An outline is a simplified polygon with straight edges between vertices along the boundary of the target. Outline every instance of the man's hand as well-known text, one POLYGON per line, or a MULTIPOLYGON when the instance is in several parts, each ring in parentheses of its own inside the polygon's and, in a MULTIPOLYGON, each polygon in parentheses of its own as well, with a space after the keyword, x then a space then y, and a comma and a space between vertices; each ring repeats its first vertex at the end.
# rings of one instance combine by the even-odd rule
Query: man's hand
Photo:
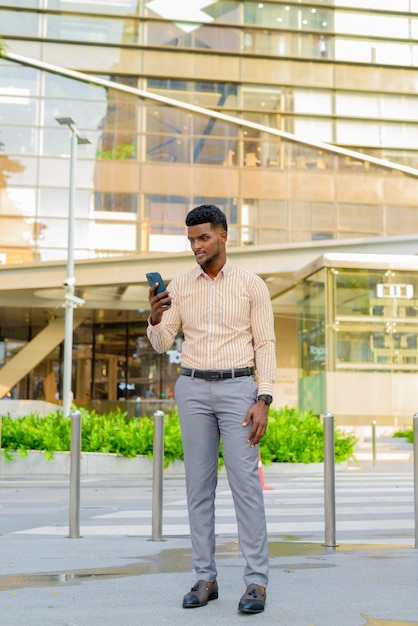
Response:
POLYGON ((255 403, 248 411, 245 420, 242 425, 245 427, 252 421, 252 426, 246 441, 253 447, 258 445, 265 434, 268 422, 268 414, 269 406, 264 401, 260 400, 255 403))
POLYGON ((151 308, 150 321, 151 325, 155 325, 161 322, 164 313, 169 307, 170 296, 167 290, 156 295, 155 294, 155 290, 159 284, 157 281, 149 290, 149 300, 151 308))

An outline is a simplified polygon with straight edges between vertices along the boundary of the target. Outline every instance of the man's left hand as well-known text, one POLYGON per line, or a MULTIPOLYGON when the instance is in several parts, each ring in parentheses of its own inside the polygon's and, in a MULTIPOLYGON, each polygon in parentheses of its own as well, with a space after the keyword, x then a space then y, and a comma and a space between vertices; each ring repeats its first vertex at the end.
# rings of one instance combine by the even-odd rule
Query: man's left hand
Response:
POLYGON ((260 400, 255 403, 248 411, 245 420, 242 425, 245 427, 252 421, 252 426, 246 441, 253 447, 258 445, 265 434, 268 422, 268 416, 269 406, 264 401, 260 400))

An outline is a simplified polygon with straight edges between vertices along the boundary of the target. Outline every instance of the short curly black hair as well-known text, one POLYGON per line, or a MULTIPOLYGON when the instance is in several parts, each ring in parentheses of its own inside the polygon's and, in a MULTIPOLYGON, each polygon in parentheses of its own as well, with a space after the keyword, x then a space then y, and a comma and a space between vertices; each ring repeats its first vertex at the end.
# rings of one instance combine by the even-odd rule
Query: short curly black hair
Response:
POLYGON ((201 224, 210 223, 216 226, 222 226, 223 230, 227 231, 227 220, 225 215, 221 209, 215 205, 211 204, 204 204, 194 208, 187 214, 185 222, 187 226, 193 226, 201 224))

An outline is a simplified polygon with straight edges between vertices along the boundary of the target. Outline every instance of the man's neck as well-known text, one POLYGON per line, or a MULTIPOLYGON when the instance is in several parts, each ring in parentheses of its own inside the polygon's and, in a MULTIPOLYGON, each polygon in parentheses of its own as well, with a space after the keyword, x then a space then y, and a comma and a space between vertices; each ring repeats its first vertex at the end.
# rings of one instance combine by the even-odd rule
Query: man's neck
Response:
POLYGON ((226 258, 221 261, 212 264, 212 263, 205 266, 201 266, 203 271, 207 274, 210 278, 215 279, 219 273, 223 268, 226 262, 226 258))

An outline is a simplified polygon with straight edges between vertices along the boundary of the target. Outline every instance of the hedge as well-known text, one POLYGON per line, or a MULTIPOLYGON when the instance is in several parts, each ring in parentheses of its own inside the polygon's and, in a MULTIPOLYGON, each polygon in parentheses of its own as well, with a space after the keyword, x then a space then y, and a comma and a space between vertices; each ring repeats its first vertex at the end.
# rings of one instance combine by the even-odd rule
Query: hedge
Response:
MULTIPOLYGON (((293 463, 305 463, 322 462, 324 455, 324 431, 322 422, 310 412, 287 407, 277 410, 270 410, 267 431, 260 445, 263 464, 278 462, 293 463)), ((81 450, 87 452, 114 453, 121 456, 130 457, 140 455, 153 456, 153 419, 149 417, 130 418, 121 410, 99 415, 94 411, 90 412, 80 408, 82 419, 82 435, 81 450)), ((8 415, 3 417, 2 440, 3 454, 6 460, 13 460, 15 451, 21 456, 27 456, 27 450, 43 450, 47 459, 52 459, 56 451, 70 451, 71 429, 71 418, 63 417, 62 411, 51 413, 44 417, 32 414, 16 419, 8 415)), ((183 454, 179 418, 175 408, 171 414, 164 415, 164 453, 166 466, 175 459, 183 460, 183 454)), ((335 462, 344 462, 353 456, 356 439, 354 435, 335 429, 335 462)), ((219 459, 223 464, 221 445, 219 459)))

